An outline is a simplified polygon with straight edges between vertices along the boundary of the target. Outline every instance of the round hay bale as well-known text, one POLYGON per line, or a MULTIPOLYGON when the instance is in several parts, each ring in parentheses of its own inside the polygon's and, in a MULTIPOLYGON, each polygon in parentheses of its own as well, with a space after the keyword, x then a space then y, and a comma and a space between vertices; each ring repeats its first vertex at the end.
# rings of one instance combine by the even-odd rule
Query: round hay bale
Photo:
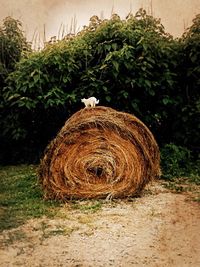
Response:
POLYGON ((106 107, 99 106, 94 108, 86 108, 82 109, 69 118, 54 140, 48 146, 39 168, 39 178, 43 188, 46 198, 51 199, 86 198, 122 197, 138 195, 148 182, 159 175, 160 171, 160 157, 158 145, 149 129, 135 116, 106 107))

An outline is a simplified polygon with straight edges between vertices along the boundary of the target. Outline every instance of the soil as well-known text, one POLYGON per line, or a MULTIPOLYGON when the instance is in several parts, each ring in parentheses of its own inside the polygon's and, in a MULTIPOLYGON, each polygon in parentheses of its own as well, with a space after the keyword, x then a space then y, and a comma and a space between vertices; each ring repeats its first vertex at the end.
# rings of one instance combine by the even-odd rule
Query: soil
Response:
POLYGON ((65 204, 61 209, 58 215, 53 219, 46 218, 34 219, 29 220, 26 224, 14 229, 4 231, 0 237, 0 266, 5 267, 21 266, 26 267, 59 267, 63 266, 76 267, 105 267, 109 266, 120 267, 138 266, 159 267, 196 267, 200 266, 200 204, 188 199, 188 195, 184 194, 175 194, 166 189, 161 184, 157 183, 149 186, 140 198, 134 198, 123 200, 119 200, 104 202, 99 210, 95 211, 84 209, 89 203, 83 201, 78 209, 72 208, 70 204, 65 204))

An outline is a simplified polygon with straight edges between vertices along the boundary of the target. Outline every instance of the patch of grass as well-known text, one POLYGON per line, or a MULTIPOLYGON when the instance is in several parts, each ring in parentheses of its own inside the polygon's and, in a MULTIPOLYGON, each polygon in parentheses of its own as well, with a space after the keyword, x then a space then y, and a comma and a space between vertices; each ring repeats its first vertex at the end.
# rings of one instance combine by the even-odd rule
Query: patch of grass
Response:
POLYGON ((92 200, 88 201, 75 201, 73 202, 73 206, 71 206, 75 209, 78 209, 84 212, 85 212, 89 213, 87 212, 93 213, 99 211, 102 207, 103 204, 101 200, 92 200))
POLYGON ((183 193, 181 192, 186 191, 186 187, 181 186, 183 185, 178 185, 174 182, 169 182, 164 184, 166 188, 172 191, 175 191, 177 193, 183 193))
POLYGON ((7 246, 11 245, 12 244, 17 241, 18 242, 23 240, 28 237, 26 235, 25 233, 26 232, 24 232, 20 230, 14 230, 16 231, 9 232, 6 238, 4 239, 3 244, 7 246))
POLYGON ((65 228, 60 228, 49 230, 44 232, 43 237, 46 238, 44 239, 49 238, 53 236, 57 236, 60 235, 69 236, 73 233, 72 232, 79 230, 79 228, 77 227, 63 227, 65 228))
POLYGON ((53 236, 58 236, 60 235, 69 236, 73 233, 72 232, 79 230, 79 227, 74 225, 70 226, 62 225, 56 225, 52 230, 52 226, 48 224, 44 221, 42 221, 39 227, 34 229, 36 231, 40 231, 42 232, 41 239, 40 241, 43 242, 44 240, 53 236))
POLYGON ((89 214, 84 214, 86 215, 81 215, 78 217, 78 221, 79 223, 89 225, 93 223, 94 221, 94 217, 93 216, 89 214))
POLYGON ((200 193, 198 193, 194 198, 193 196, 193 201, 200 203, 200 193))
POLYGON ((163 180, 162 184, 168 189, 172 192, 177 193, 184 193, 188 195, 190 200, 198 202, 200 202, 200 190, 199 177, 197 176, 193 176, 195 177, 186 177, 174 178, 167 181, 165 180, 163 180))
POLYGON ((149 212, 149 216, 152 218, 159 217, 162 215, 157 211, 158 210, 153 207, 152 206, 149 212))
POLYGON ((52 201, 44 201, 43 199, 42 192, 38 183, 36 172, 36 166, 30 165, 21 165, 19 166, 0 167, 0 227, 0 231, 11 228, 16 227, 22 224, 27 220, 31 218, 38 218, 44 216, 44 215, 49 217, 55 215, 60 203, 52 201))

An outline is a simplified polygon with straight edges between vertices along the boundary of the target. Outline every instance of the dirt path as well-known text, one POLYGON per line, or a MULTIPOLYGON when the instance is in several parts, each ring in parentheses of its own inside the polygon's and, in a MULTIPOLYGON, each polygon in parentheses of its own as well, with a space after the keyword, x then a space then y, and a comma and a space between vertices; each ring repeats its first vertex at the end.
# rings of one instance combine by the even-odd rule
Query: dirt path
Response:
POLYGON ((188 201, 186 196, 182 194, 174 194, 160 186, 156 184, 150 187, 142 197, 128 201, 124 201, 111 202, 103 204, 102 208, 94 213, 84 211, 80 209, 71 209, 69 205, 65 205, 60 212, 59 217, 53 220, 45 218, 37 220, 30 220, 27 224, 15 229, 4 231, 0 238, 0 266, 5 267, 19 266, 28 267, 56 267, 60 266, 79 267, 105 267, 109 266, 120 267, 138 266, 159 267, 196 267, 200 266, 200 208, 199 204, 188 201))

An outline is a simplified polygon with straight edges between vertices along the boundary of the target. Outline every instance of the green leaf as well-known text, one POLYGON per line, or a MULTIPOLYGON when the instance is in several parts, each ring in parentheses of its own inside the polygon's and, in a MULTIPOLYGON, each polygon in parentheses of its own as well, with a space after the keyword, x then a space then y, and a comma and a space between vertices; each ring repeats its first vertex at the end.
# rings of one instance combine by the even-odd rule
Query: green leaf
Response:
POLYGON ((150 88, 149 93, 151 96, 155 96, 155 91, 151 89, 150 88))
POLYGON ((117 72, 119 72, 119 63, 116 61, 114 61, 112 62, 117 72))
POLYGON ((109 102, 111 101, 111 97, 110 96, 106 96, 106 101, 109 102))
POLYGON ((144 38, 143 35, 137 43, 137 45, 138 45, 143 42, 144 38))
POLYGON ((35 70, 31 72, 30 77, 33 77, 35 75, 36 71, 37 70, 35 70))
POLYGON ((113 50, 117 50, 117 43, 112 43, 112 46, 113 50))
POLYGON ((35 83, 37 83, 39 81, 40 77, 40 75, 35 75, 33 78, 35 83))
POLYGON ((101 70, 107 68, 107 64, 103 64, 99 69, 101 70))
POLYGON ((111 45, 110 44, 106 44, 105 47, 106 50, 109 51, 111 50, 111 45))
POLYGON ((108 88, 105 86, 102 87, 102 88, 104 92, 108 92, 108 88))
POLYGON ((113 52, 112 54, 111 52, 106 55, 105 62, 110 60, 113 56, 113 52))
POLYGON ((139 109, 139 107, 137 103, 132 101, 131 104, 131 105, 135 111, 140 112, 139 109))
POLYGON ((65 76, 64 78, 63 76, 63 81, 64 83, 68 83, 70 81, 70 77, 69 76, 65 76))
POLYGON ((10 101, 14 99, 19 98, 21 95, 17 93, 16 93, 12 95, 8 98, 8 101, 10 101))
POLYGON ((167 105, 169 103, 169 99, 168 98, 164 98, 162 101, 164 105, 167 105))
MULTIPOLYGON (((147 87, 151 88, 151 82, 150 81, 145 79, 144 82, 147 87)), ((149 89, 149 92, 151 95, 150 91, 149 89)))

